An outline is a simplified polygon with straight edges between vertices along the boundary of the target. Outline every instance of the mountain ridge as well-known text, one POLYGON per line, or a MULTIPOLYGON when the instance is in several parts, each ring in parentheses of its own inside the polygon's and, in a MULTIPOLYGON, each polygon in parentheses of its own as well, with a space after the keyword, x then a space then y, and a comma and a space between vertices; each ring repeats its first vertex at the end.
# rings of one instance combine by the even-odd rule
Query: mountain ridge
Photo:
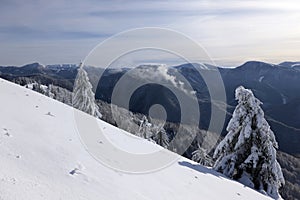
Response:
MULTIPOLYGON (((294 91, 300 91, 300 72, 290 67, 256 61, 249 61, 236 68, 224 68, 205 65, 205 67, 200 67, 200 71, 210 71, 206 69, 218 69, 224 82, 227 99, 227 123, 235 105, 234 94, 235 87, 242 85, 253 90, 255 94, 264 104, 262 105, 267 117, 276 135, 279 139, 279 145, 281 150, 296 155, 300 153, 300 146, 296 144, 300 139, 299 135, 300 125, 298 121, 293 119, 300 118, 300 114, 298 110, 300 106, 299 102, 300 94, 294 91)), ((45 85, 54 84, 72 91, 74 81, 77 71, 77 66, 64 64, 62 65, 46 65, 45 68, 39 68, 40 63, 33 63, 38 73, 32 74, 32 69, 26 72, 25 68, 13 67, 0 67, 1 77, 14 82, 25 85, 26 81, 22 80, 25 77, 45 85)), ((181 73, 190 83, 195 91, 199 101, 199 105, 203 112, 202 119, 200 119, 200 124, 203 129, 208 127, 211 103, 209 94, 206 84, 197 71, 190 62, 185 64, 168 67, 167 75, 174 75, 174 69, 181 73)), ((116 84, 121 77, 131 69, 109 69, 105 70, 93 67, 86 67, 96 98, 106 102, 110 103, 112 92, 116 84), (98 79, 102 73, 101 80, 98 79)), ((162 100, 167 105, 171 105, 170 109, 175 113, 179 113, 177 105, 172 103, 174 98, 166 94, 163 87, 156 89, 147 86, 134 93, 132 98, 131 111, 147 114, 149 108, 156 100, 149 95, 145 96, 145 89, 156 94, 161 92, 162 100)), ((168 119, 176 122, 179 116, 168 119)), ((137 80, 131 77, 133 82, 137 80)), ((227 133, 224 128, 223 134, 227 133)), ((295 62, 284 62, 290 64, 295 62)))

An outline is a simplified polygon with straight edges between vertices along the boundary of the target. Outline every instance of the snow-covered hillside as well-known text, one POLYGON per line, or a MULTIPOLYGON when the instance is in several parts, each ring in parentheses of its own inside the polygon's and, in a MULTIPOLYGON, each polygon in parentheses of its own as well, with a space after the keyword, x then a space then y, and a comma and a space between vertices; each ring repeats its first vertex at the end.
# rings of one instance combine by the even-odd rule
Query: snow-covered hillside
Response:
MULTIPOLYGON (((90 199, 112 200, 125 199, 131 200, 156 199, 189 200, 198 199, 269 199, 267 197, 234 181, 229 180, 210 169, 202 167, 191 161, 182 157, 170 166, 152 173, 130 174, 113 170, 96 161, 83 146, 78 135, 74 119, 74 112, 73 108, 27 89, 0 79, 0 174, 0 200, 20 199, 25 200, 47 199, 52 200, 61 199, 65 200, 90 199)), ((150 142, 131 136, 123 131, 99 120, 99 124, 106 130, 106 136, 121 146, 130 146, 130 151, 137 153, 161 148, 150 142)), ((88 120, 95 120, 90 116, 75 110, 80 115, 88 120)))

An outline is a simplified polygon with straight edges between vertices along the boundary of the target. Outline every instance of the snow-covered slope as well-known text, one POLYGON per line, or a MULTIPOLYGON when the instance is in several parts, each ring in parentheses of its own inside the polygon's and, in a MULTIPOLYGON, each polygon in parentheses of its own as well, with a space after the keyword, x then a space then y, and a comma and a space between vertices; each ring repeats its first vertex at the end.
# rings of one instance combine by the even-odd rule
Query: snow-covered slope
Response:
MULTIPOLYGON (((204 168, 189 160, 182 157, 172 165, 156 172, 140 174, 130 174, 116 171, 109 168, 96 161, 84 148, 79 138, 74 120, 74 109, 68 106, 29 90, 0 79, 0 173, 0 200, 20 199, 25 200, 47 199, 52 200, 60 199, 67 200, 86 199, 116 200, 153 199, 157 200, 162 199, 182 200, 205 199, 268 199, 267 197, 236 182, 227 179, 210 169, 204 168)), ((121 130, 99 120, 99 124, 106 130, 106 136, 121 146, 125 141, 130 147, 130 151, 136 152, 153 150, 159 147, 150 142, 133 137, 121 130)), ((79 111, 75 111, 80 115, 88 120, 93 120, 91 117, 79 111)))

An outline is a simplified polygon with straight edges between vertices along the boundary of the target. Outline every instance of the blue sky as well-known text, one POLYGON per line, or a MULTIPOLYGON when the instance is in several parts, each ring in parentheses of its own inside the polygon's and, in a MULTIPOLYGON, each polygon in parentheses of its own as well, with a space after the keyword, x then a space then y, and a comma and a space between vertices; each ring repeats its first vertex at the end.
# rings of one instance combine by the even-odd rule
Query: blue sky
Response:
POLYGON ((23 1, 13 0, 0 0, 0 65, 21 65, 36 61, 46 64, 63 63, 76 63, 83 59, 98 43, 115 34, 132 28, 151 27, 158 27, 174 29, 194 39, 205 48, 216 64, 226 66, 238 65, 248 60, 259 60, 276 63, 287 60, 300 61, 300 2, 291 0, 283 1, 278 0, 268 1, 238 1, 232 0, 224 1, 218 0, 214 1, 202 0, 192 1, 174 0, 170 1, 140 0, 125 1, 119 0, 106 1, 88 0, 54 0, 50 1, 34 0, 23 1))

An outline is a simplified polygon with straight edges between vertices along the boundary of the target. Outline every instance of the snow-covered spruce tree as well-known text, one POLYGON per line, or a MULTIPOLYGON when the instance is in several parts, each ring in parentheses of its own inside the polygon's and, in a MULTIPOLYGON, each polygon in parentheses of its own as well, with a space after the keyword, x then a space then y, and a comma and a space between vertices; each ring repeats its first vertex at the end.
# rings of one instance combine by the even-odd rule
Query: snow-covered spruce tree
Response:
POLYGON ((87 75, 87 72, 83 69, 83 65, 81 62, 80 65, 78 69, 77 77, 76 77, 74 85, 72 102, 73 106, 74 107, 93 116, 101 118, 101 116, 102 116, 98 110, 98 106, 95 102, 95 96, 92 90, 92 86, 87 75))
POLYGON ((54 99, 55 96, 52 92, 53 88, 53 85, 51 84, 49 84, 48 87, 46 94, 47 96, 54 99))
POLYGON ((143 116, 142 120, 140 120, 140 123, 138 131, 136 135, 137 135, 140 137, 154 141, 157 144, 165 148, 167 148, 169 144, 169 138, 167 133, 164 128, 162 123, 158 120, 152 119, 150 117, 151 122, 150 123, 147 117, 148 116, 143 116))
POLYGON ((152 133, 150 129, 151 129, 152 124, 149 122, 147 117, 145 116, 143 116, 142 120, 140 122, 138 133, 137 135, 146 139, 149 139, 152 135, 152 133))
POLYGON ((276 159, 276 150, 278 146, 273 133, 264 117, 264 113, 260 106, 261 102, 253 95, 252 91, 241 86, 236 89, 235 94, 236 100, 238 100, 238 104, 234 111, 233 115, 227 127, 228 134, 226 136, 217 147, 214 153, 214 158, 217 159, 214 168, 216 170, 231 178, 235 179, 276 199, 280 198, 278 190, 284 183, 284 178, 279 164, 276 159))
POLYGON ((211 157, 208 155, 206 150, 204 149, 198 144, 198 149, 193 152, 192 155, 192 160, 199 163, 200 164, 206 166, 210 166, 210 168, 213 164, 213 161, 211 157))
POLYGON ((163 126, 160 126, 154 125, 153 129, 152 129, 154 133, 153 134, 152 139, 159 145, 165 148, 167 148, 169 144, 169 139, 168 135, 163 126))

